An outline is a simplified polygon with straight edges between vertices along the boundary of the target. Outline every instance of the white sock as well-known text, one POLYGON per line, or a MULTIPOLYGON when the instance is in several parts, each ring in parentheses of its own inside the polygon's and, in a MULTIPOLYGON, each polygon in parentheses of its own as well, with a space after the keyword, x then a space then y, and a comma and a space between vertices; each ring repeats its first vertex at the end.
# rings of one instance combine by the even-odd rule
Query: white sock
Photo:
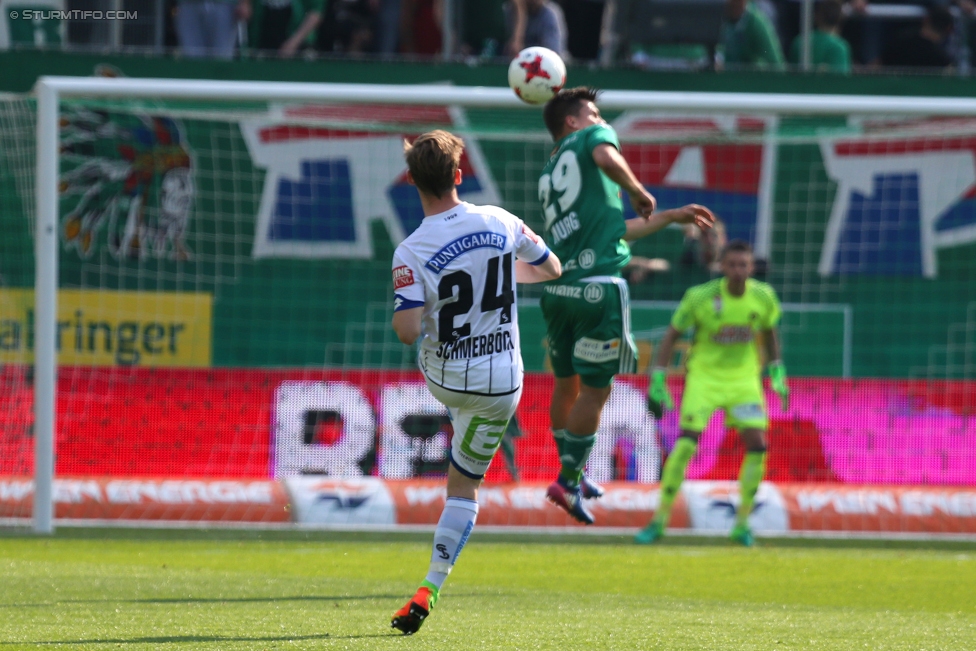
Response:
POLYGON ((478 502, 462 498, 448 497, 435 530, 430 568, 425 579, 440 589, 454 565, 464 546, 475 524, 478 511, 478 502))

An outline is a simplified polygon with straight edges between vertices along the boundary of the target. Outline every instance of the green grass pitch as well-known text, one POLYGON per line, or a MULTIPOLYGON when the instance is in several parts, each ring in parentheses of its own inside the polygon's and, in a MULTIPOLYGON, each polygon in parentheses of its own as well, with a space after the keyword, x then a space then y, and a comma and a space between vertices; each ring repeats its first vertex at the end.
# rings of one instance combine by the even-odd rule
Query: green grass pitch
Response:
POLYGON ((976 546, 972 543, 879 543, 828 541, 763 541, 754 549, 735 548, 718 540, 669 539, 659 547, 635 547, 624 537, 530 538, 475 533, 444 589, 441 601, 417 636, 404 637, 389 628, 390 615, 409 598, 423 577, 429 557, 429 535, 216 531, 63 530, 49 539, 7 533, 0 536, 0 649, 291 649, 502 650, 535 649, 800 650, 976 650, 976 546))

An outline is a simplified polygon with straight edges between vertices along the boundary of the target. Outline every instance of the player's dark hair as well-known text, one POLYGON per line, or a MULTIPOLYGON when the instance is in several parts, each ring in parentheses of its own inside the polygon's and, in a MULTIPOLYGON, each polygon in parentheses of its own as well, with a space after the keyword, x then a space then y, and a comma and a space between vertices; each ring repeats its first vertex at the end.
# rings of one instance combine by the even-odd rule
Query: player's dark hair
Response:
POLYGON ((443 130, 435 130, 423 134, 410 143, 404 140, 404 152, 409 171, 417 188, 424 193, 440 198, 455 187, 454 183, 464 146, 463 141, 455 135, 443 130))
POLYGON ((752 246, 744 240, 740 239, 734 239, 729 241, 722 250, 719 259, 723 260, 728 253, 737 252, 753 254, 752 246))
POLYGON ((840 0, 818 0, 815 6, 816 25, 831 28, 837 27, 841 22, 843 17, 842 4, 840 0))
POLYGON ((568 116, 574 116, 578 114, 585 103, 589 101, 596 102, 599 91, 593 88, 581 86, 560 91, 545 104, 543 111, 544 122, 553 139, 557 140, 565 127, 565 121, 568 116))

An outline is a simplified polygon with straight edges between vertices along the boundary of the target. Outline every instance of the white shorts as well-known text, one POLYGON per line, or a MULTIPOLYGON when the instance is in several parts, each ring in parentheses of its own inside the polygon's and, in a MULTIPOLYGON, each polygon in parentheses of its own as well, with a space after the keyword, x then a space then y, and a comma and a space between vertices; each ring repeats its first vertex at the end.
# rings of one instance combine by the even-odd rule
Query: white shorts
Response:
POLYGON ((485 475, 495 453, 500 445, 509 421, 515 413, 522 391, 521 385, 514 393, 498 396, 487 396, 451 391, 428 381, 427 385, 432 395, 448 408, 454 431, 450 453, 451 464, 467 477, 479 479, 485 475))

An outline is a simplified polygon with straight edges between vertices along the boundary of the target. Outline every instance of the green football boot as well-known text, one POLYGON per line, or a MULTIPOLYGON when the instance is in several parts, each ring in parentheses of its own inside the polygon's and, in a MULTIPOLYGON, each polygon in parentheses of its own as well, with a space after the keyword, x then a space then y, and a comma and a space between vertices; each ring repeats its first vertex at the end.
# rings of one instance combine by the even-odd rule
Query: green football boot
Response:
POLYGON ((755 541, 753 534, 748 524, 742 523, 744 524, 737 524, 730 533, 729 537, 732 541, 740 544, 746 547, 750 547, 754 545, 755 541))
POLYGON ((652 521, 649 525, 636 534, 634 540, 636 544, 652 544, 661 539, 664 535, 664 527, 660 522, 652 521))

